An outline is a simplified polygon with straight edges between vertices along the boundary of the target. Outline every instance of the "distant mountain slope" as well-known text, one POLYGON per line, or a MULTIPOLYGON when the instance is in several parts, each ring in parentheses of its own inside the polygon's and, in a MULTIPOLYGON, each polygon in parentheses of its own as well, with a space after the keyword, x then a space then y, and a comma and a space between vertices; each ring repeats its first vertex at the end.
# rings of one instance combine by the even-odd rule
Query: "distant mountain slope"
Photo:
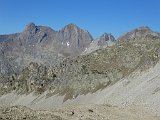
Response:
POLYGON ((152 31, 149 27, 145 26, 144 27, 140 27, 135 29, 123 34, 123 35, 118 38, 118 40, 126 40, 136 38, 140 37, 139 38, 148 36, 149 35, 156 36, 154 37, 159 37, 160 35, 160 33, 152 31))
POLYGON ((123 107, 130 106, 139 106, 146 111, 150 112, 154 115, 159 115, 160 111, 159 105, 159 74, 160 64, 159 66, 160 58, 160 40, 159 33, 151 31, 149 28, 139 28, 127 33, 116 42, 114 38, 111 34, 104 34, 97 40, 92 42, 92 38, 88 32, 81 29, 73 24, 68 25, 58 32, 47 27, 37 26, 31 23, 25 29, 22 33, 18 33, 10 36, 1 36, 2 41, 6 38, 6 40, 0 44, 0 61, 1 65, 0 86, 0 105, 25 105, 34 108, 44 108, 52 107, 56 105, 74 104, 81 103, 112 104, 110 105, 115 106, 123 107), (89 48, 95 42, 95 49, 98 45, 100 47, 86 54, 82 54, 86 48, 89 48), (112 45, 108 45, 111 41, 112 45))
POLYGON ((125 41, 118 41, 114 46, 103 49, 98 50, 86 55, 66 59, 58 64, 54 66, 50 66, 40 65, 36 63, 32 63, 27 67, 19 74, 13 74, 10 76, 0 76, 0 95, 1 93, 0 102, 0 106, 24 105, 32 108, 41 109, 47 109, 52 108, 55 106, 79 104, 104 104, 110 106, 119 108, 124 109, 138 108, 139 112, 149 113, 151 115, 160 116, 159 100, 160 96, 159 92, 160 85, 159 87, 160 79, 159 81, 160 59, 160 39, 152 36, 145 37, 132 39, 125 41))
POLYGON ((92 41, 88 47, 87 47, 83 53, 83 54, 87 54, 99 49, 109 47, 107 46, 111 46, 115 44, 116 40, 113 35, 105 33, 101 36, 99 37, 101 38, 98 38, 92 41))
POLYGON ((53 66, 38 65, 37 63, 32 63, 27 67, 18 75, 13 74, 12 77, 7 77, 2 79, 4 83, 1 88, 1 94, 5 94, 5 92, 10 92, 14 89, 19 93, 23 94, 28 93, 35 91, 36 94, 41 94, 49 89, 47 96, 56 94, 65 95, 64 101, 79 96, 77 95, 86 94, 90 92, 94 92, 100 89, 106 88, 107 86, 112 85, 121 79, 129 76, 132 72, 140 70, 143 71, 147 70, 150 68, 155 66, 158 62, 160 58, 160 39, 158 38, 144 37, 146 38, 131 39, 127 41, 118 41, 115 45, 111 47, 107 47, 106 49, 101 49, 86 55, 79 56, 74 58, 70 58, 66 59, 59 63, 53 66), (8 85, 7 89, 3 88, 8 85), (10 80, 12 84, 8 83, 10 80))

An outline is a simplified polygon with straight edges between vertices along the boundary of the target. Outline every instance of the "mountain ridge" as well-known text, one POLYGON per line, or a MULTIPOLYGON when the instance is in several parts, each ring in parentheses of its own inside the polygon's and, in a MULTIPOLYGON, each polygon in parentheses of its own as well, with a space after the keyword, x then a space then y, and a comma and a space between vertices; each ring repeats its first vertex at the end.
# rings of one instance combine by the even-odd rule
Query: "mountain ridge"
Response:
POLYGON ((118 38, 117 40, 125 40, 138 37, 144 37, 148 35, 151 35, 159 37, 160 35, 160 33, 159 32, 155 32, 150 28, 147 26, 143 26, 136 28, 130 31, 125 33, 118 38))
MULTIPOLYGON (((49 109, 58 106, 84 104, 85 107, 88 104, 97 104, 98 107, 101 104, 105 105, 108 109, 117 108, 121 111, 122 109, 127 108, 140 107, 142 112, 149 112, 151 115, 160 116, 159 100, 160 96, 159 76, 160 64, 160 38, 159 33, 153 31, 147 27, 141 27, 130 31, 125 34, 118 40, 115 39, 113 35, 109 33, 105 33, 95 40, 91 37, 89 33, 73 24, 69 24, 57 32, 47 27, 41 26, 36 26, 35 24, 31 23, 20 33, 7 36, 0 36, 0 39, 5 41, 0 43, 0 113, 8 118, 7 116, 13 112, 3 113, 7 110, 27 110, 18 105, 22 105, 30 108, 41 109, 49 109), (1 106, 7 109, 1 110, 1 106), (11 107, 16 105, 18 107, 11 107)), ((69 116, 75 116, 76 111, 74 109, 69 116)), ((89 113, 96 113, 94 109, 88 109, 89 113)), ((136 112, 135 116, 137 116, 137 109, 132 109, 136 112)), ((17 116, 14 113, 13 116, 17 116)), ((139 119, 141 119, 142 113, 139 119)))
POLYGON ((114 46, 115 43, 122 40, 126 40, 134 38, 144 37, 148 36, 155 37, 159 37, 160 33, 152 31, 149 27, 140 27, 131 31, 128 32, 123 35, 117 40, 115 39, 113 35, 109 33, 105 33, 98 38, 99 39, 94 39, 90 33, 86 30, 84 30, 72 23, 67 25, 58 31, 56 31, 49 27, 43 26, 38 26, 33 23, 28 23, 22 32, 9 35, 0 35, 0 43, 1 53, 4 53, 0 55, 1 63, 1 68, 4 71, 0 73, 6 74, 5 73, 9 74, 15 72, 13 71, 18 72, 22 70, 23 68, 28 66, 30 62, 36 62, 42 64, 42 63, 46 65, 52 65, 63 59, 67 58, 68 57, 74 57, 80 55, 88 54, 95 51, 96 50, 100 49, 104 49, 108 47, 114 46), (5 63, 3 62, 6 61, 5 63))

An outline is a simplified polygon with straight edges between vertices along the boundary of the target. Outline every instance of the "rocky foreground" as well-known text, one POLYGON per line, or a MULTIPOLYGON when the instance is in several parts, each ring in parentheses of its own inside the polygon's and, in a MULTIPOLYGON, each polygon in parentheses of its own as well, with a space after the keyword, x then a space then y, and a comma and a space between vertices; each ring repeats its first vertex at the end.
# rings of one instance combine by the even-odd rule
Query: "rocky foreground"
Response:
POLYGON ((58 107, 51 110, 33 110, 25 107, 19 106, 12 106, 14 107, 0 109, 0 119, 3 120, 159 120, 160 118, 152 116, 148 113, 142 112, 140 108, 136 107, 120 108, 115 106, 105 105, 80 105, 76 106, 72 106, 58 107))

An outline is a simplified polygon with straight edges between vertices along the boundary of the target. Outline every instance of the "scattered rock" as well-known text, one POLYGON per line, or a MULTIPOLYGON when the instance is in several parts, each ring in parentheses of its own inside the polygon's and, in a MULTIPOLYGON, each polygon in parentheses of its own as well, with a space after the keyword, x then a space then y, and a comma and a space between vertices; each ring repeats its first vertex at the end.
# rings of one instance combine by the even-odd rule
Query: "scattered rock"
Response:
POLYGON ((88 110, 89 112, 93 112, 93 110, 91 109, 88 110))

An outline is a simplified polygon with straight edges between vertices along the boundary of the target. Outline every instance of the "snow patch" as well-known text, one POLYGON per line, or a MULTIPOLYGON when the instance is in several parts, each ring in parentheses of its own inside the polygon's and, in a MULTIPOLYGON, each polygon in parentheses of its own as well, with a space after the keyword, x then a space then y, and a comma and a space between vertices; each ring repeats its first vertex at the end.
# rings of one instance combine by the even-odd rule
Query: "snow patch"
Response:
POLYGON ((67 44, 68 47, 70 45, 68 41, 67 44))
POLYGON ((87 49, 89 48, 85 48, 85 51, 89 50, 87 49))

